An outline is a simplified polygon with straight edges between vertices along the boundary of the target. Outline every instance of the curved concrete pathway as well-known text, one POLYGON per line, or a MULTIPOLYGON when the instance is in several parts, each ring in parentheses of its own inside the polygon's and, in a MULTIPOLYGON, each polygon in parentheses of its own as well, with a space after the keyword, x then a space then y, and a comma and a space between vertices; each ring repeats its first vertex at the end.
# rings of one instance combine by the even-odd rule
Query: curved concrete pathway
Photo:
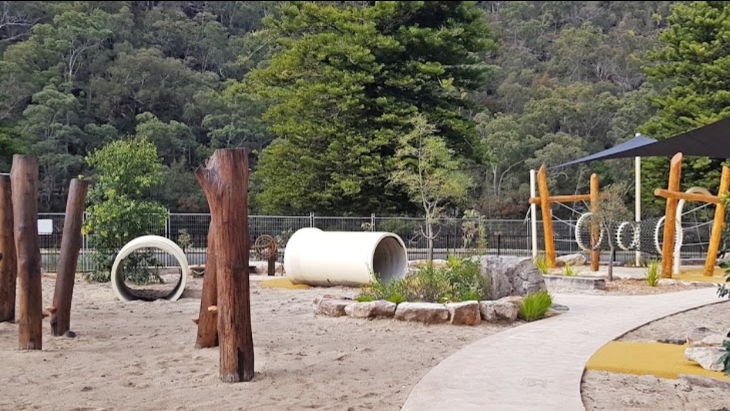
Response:
POLYGON ((684 292, 638 296, 603 296, 572 294, 554 294, 554 302, 568 306, 571 310, 558 316, 513 328, 481 339, 450 356, 427 373, 411 392, 401 411, 490 410, 521 411, 565 411, 584 410, 580 389, 585 365, 592 355, 606 343, 644 324, 665 316, 719 301, 714 287, 684 292))

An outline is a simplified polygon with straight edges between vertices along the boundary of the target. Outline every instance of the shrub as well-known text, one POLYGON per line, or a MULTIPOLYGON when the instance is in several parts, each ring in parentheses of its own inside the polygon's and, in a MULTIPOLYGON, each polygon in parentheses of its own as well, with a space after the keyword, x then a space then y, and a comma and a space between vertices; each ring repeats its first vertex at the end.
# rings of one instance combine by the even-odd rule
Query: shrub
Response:
POLYGON ((479 261, 449 257, 446 267, 437 267, 430 263, 421 269, 414 275, 384 283, 378 280, 371 285, 365 288, 357 300, 361 301, 386 300, 397 304, 405 301, 436 302, 440 303, 476 300, 483 300, 489 298, 491 288, 489 282, 481 273, 479 261))
POLYGON ((566 262, 565 265, 563 272, 564 276, 574 276, 577 274, 576 272, 569 263, 566 262))
POLYGON ((541 290, 537 292, 527 295, 524 299, 519 313, 521 318, 529 322, 543 318, 552 305, 552 296, 545 290, 541 290))
POLYGON ((549 269, 548 264, 548 262, 546 256, 542 254, 540 254, 534 258, 534 262, 535 266, 540 272, 542 275, 548 274, 549 269))
POLYGON ((660 277, 659 262, 653 259, 649 264, 646 271, 647 274, 646 279, 649 286, 654 287, 658 284, 660 277))

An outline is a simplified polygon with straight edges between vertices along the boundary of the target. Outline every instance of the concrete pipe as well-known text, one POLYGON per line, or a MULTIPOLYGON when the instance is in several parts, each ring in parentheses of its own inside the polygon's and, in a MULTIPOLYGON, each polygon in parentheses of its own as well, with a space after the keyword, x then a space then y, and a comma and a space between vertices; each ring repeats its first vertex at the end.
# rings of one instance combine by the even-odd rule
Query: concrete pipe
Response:
POLYGON ((407 254, 405 244, 398 235, 385 232, 326 232, 316 228, 303 228, 294 233, 286 245, 284 256, 284 267, 286 275, 292 283, 320 286, 360 286, 369 284, 377 278, 385 283, 405 275, 407 267, 407 254))
POLYGON ((162 298, 172 301, 178 300, 184 292, 189 271, 187 259, 182 249, 172 241, 167 238, 151 235, 136 238, 127 243, 116 256, 111 272, 111 280, 114 293, 121 301, 131 301, 141 299, 136 295, 126 286, 123 276, 117 274, 122 261, 134 251, 145 248, 156 248, 171 254, 178 262, 182 271, 180 279, 177 284, 170 293, 162 298))

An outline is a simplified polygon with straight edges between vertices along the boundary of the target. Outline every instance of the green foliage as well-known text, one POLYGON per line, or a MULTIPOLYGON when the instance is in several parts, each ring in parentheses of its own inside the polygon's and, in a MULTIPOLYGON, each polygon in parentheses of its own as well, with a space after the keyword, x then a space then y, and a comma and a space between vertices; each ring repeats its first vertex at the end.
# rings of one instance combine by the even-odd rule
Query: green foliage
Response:
POLYGON ((488 70, 478 55, 494 47, 491 33, 485 24, 482 12, 472 2, 418 2, 394 1, 357 6, 320 2, 287 2, 282 5, 280 18, 269 20, 268 27, 277 33, 281 50, 273 56, 270 66, 252 71, 246 81, 246 89, 271 102, 263 117, 278 140, 263 151, 255 177, 258 183, 257 200, 265 212, 300 213, 312 211, 320 213, 369 213, 373 210, 396 212, 413 211, 401 187, 386 185, 397 161, 392 158, 399 145, 398 138, 412 132, 411 118, 419 112, 433 125, 448 147, 458 156, 474 155, 475 137, 473 123, 463 116, 462 110, 469 107, 468 93, 482 85, 488 70))
POLYGON ((726 376, 730 376, 730 332, 727 333, 726 337, 728 338, 723 341, 723 346, 726 352, 720 357, 719 362, 723 364, 724 373, 726 376))
POLYGON ((573 276, 577 275, 577 273, 573 267, 568 263, 566 261, 563 271, 563 275, 566 276, 573 276))
POLYGON ((177 243, 183 250, 184 251, 189 248, 193 246, 192 239, 190 235, 186 229, 180 229, 179 232, 177 243))
POLYGON ((549 273, 549 267, 547 259, 545 255, 541 253, 540 253, 533 259, 535 266, 541 274, 545 275, 549 273))
MULTIPOLYGON (((112 264, 116 254, 126 243, 135 238, 149 233, 150 229, 162 226, 167 215, 166 209, 157 203, 143 200, 145 196, 162 182, 162 166, 155 146, 144 137, 139 136, 129 140, 117 140, 94 152, 87 158, 87 162, 96 172, 94 185, 89 194, 88 218, 83 229, 84 233, 89 235, 89 242, 93 250, 94 273, 88 278, 99 281, 108 281, 112 264)), ((124 273, 127 278, 140 282, 147 282, 152 274, 145 268, 156 264, 151 254, 140 253, 139 258, 129 258, 125 260, 124 273)))
POLYGON ((488 281, 481 273, 478 261, 471 259, 461 259, 450 256, 445 267, 436 267, 432 262, 421 268, 416 274, 385 283, 378 280, 363 290, 358 301, 388 300, 395 303, 406 302, 436 302, 441 303, 489 299, 491 287, 488 281))
POLYGON ((647 284, 652 287, 657 286, 660 279, 660 263, 656 260, 652 260, 649 264, 646 271, 646 276, 647 284))
POLYGON ((524 297, 519 313, 520 317, 529 322, 543 318, 552 305, 552 297, 547 290, 540 290, 540 291, 530 294, 524 297))
POLYGON ((722 261, 719 266, 725 270, 726 284, 722 284, 718 286, 717 292, 719 297, 722 298, 726 296, 730 296, 730 261, 722 261))

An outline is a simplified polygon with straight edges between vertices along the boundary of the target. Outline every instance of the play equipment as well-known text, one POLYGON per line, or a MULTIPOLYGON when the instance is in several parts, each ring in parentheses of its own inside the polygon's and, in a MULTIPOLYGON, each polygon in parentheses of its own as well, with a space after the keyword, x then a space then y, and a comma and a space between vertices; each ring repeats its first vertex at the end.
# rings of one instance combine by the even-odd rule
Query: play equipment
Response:
POLYGON ((267 261, 267 276, 275 276, 275 266, 278 254, 278 249, 275 238, 270 235, 262 235, 257 237, 251 249, 257 254, 260 259, 267 261))
POLYGON ((284 258, 284 266, 286 275, 293 284, 305 284, 319 286, 362 286, 372 283, 376 278, 385 283, 404 276, 407 268, 407 252, 403 240, 396 234, 385 232, 326 232, 316 228, 303 228, 294 233, 287 243, 284 258))
POLYGON ((180 280, 170 293, 162 298, 172 301, 178 300, 184 292, 189 272, 189 268, 186 256, 182 249, 172 241, 164 237, 149 235, 136 238, 127 243, 120 251, 117 255, 113 264, 111 272, 111 280, 114 293, 121 301, 131 301, 140 299, 126 285, 124 281, 124 276, 118 273, 119 267, 122 261, 134 251, 145 248, 156 248, 164 251, 172 255, 178 262, 182 271, 180 280))

